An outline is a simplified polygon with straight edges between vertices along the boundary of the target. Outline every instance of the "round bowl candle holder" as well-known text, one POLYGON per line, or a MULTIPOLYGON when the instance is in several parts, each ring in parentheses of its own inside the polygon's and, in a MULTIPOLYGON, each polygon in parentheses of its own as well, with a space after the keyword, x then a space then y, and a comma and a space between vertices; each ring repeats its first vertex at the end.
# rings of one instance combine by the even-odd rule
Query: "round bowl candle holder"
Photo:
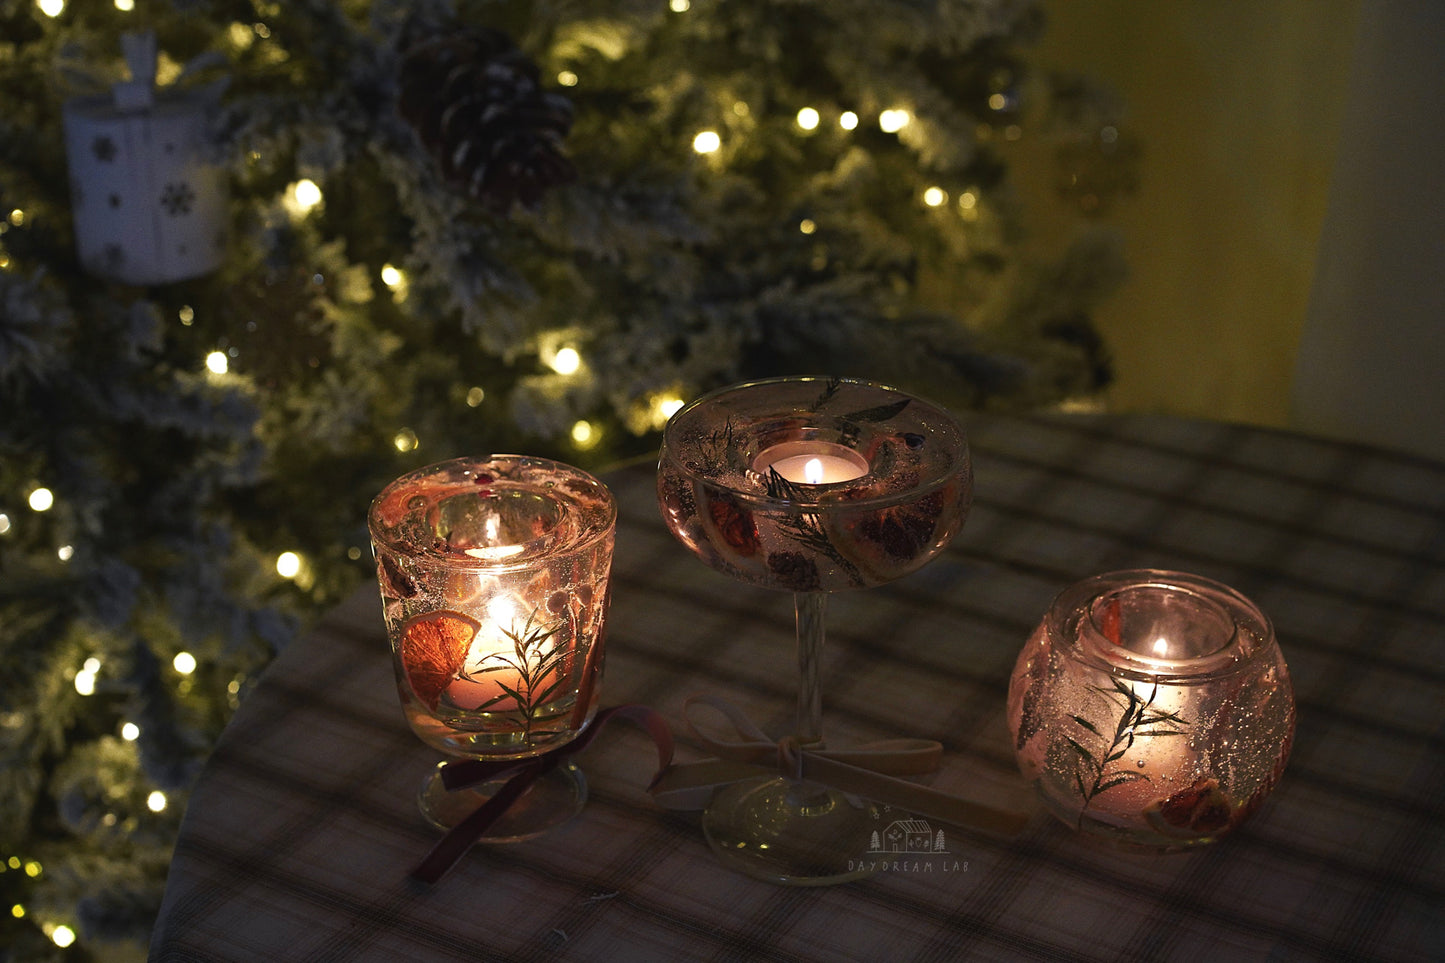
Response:
MULTIPOLYGON (((514 455, 450 460, 413 471, 388 485, 371 504, 369 523, 384 614, 403 713, 414 733, 429 746, 452 757, 498 760, 533 757, 567 744, 583 730, 595 714, 603 662, 603 636, 616 517, 616 505, 609 490, 589 474, 552 460, 514 455)), ((552 768, 495 822, 483 842, 526 839, 575 814, 586 800, 586 783, 576 765, 566 761, 552 768)), ((422 812, 436 827, 450 828, 490 798, 506 780, 449 792, 441 782, 439 766, 427 779, 419 795, 422 812)))
MULTIPOLYGON (((795 738, 804 747, 822 747, 819 668, 824 638, 825 600, 830 592, 879 586, 914 571, 936 556, 962 527, 972 498, 972 469, 964 432, 945 410, 892 387, 859 380, 792 377, 734 385, 703 396, 675 413, 666 427, 659 461, 658 496, 664 520, 677 539, 713 569, 750 585, 794 593, 800 683, 795 738)), ((740 782, 719 791, 704 815, 702 828, 720 860, 753 876, 785 884, 818 885, 845 881, 866 874, 849 843, 868 839, 871 810, 856 799, 809 781, 779 777, 740 782)))
POLYGON ((1044 806, 1068 826, 1134 850, 1179 851, 1213 842, 1241 824, 1261 805, 1276 783, 1288 759, 1295 726, 1295 703, 1287 668, 1268 618, 1250 601, 1226 585, 1192 574, 1155 570, 1129 570, 1100 575, 1075 584, 1058 595, 1018 657, 1008 689, 1008 720, 1023 775, 1034 783, 1044 806))

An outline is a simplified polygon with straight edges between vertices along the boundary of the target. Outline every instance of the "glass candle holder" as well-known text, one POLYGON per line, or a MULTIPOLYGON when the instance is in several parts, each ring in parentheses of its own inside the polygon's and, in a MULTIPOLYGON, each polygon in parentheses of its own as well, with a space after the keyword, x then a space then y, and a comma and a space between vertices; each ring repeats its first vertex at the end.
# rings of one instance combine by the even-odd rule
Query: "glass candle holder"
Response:
MULTIPOLYGON (((406 720, 421 741, 452 757, 496 759, 533 757, 571 742, 595 715, 603 662, 603 634, 616 516, 615 502, 609 490, 589 474, 557 462, 523 455, 456 459, 420 469, 395 480, 376 497, 370 509, 369 524, 398 691, 406 720)), ((577 812, 586 798, 585 782, 574 764, 564 761, 543 778, 496 823, 484 840, 524 839, 577 812)), ((421 790, 422 813, 438 827, 450 828, 496 792, 501 783, 447 792, 437 770, 421 790)))
MULTIPOLYGON (((963 526, 972 499, 972 468, 965 433, 948 411, 898 389, 862 380, 786 377, 730 386, 699 398, 673 415, 666 427, 659 457, 658 496, 663 518, 676 538, 713 569, 749 585, 794 593, 799 684, 794 737, 802 747, 822 747, 820 668, 824 643, 826 599, 831 592, 879 586, 917 570, 939 554, 963 526)), ((847 794, 806 780, 766 777, 734 784, 719 791, 703 816, 703 831, 721 862, 749 875, 788 885, 824 885, 849 881, 871 872, 850 845, 861 843, 875 826, 872 810, 847 794)))
POLYGON ((1287 668, 1268 618, 1250 601, 1224 584, 1184 572, 1133 570, 1099 575, 1062 591, 1020 653, 1008 689, 1008 719, 1022 773, 1035 783, 1044 805, 1066 825, 1132 848, 1176 852, 1214 841, 1241 824, 1268 796, 1287 762, 1295 726, 1295 704, 1287 668))

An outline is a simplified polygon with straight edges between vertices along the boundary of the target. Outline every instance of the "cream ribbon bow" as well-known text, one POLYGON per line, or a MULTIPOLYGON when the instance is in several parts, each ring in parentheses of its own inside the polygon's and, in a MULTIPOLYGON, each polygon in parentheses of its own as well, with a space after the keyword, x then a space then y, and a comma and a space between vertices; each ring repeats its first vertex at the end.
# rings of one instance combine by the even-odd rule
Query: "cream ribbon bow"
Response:
POLYGON ((880 740, 841 750, 801 745, 793 735, 774 742, 735 705, 714 696, 694 695, 685 701, 684 721, 691 735, 716 758, 670 767, 652 786, 653 799, 668 809, 704 810, 716 789, 740 781, 773 776, 812 781, 917 815, 962 827, 999 835, 1014 835, 1023 829, 1031 816, 1024 806, 1000 808, 956 796, 895 777, 937 771, 943 754, 940 742, 907 738, 880 740), (720 712, 733 727, 734 738, 720 738, 704 733, 694 723, 691 709, 700 704, 720 712))

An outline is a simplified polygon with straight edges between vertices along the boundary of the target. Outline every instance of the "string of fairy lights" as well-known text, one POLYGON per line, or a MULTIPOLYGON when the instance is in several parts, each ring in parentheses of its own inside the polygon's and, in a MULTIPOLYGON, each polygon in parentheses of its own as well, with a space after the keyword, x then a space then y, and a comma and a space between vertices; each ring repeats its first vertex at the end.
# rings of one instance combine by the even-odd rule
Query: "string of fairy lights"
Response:
MULTIPOLYGON (((980 199, 976 189, 963 189, 954 197, 941 185, 929 185, 920 192, 919 201, 928 208, 942 208, 954 201, 958 215, 965 221, 978 220, 980 199)), ((305 218, 324 204, 323 188, 310 178, 301 178, 286 187, 281 204, 292 218, 305 218)), ((628 423, 656 430, 685 402, 677 391, 658 393, 639 401, 639 409, 628 423)), ((585 377, 586 363, 575 345, 563 343, 541 350, 541 361, 559 377, 585 377)), ((236 23, 231 24, 227 35, 234 46, 245 50, 258 40, 272 39, 272 32, 265 23, 236 23)), ((569 429, 570 440, 580 450, 592 449, 603 440, 602 428, 588 419, 578 419, 569 429)), ((234 345, 212 349, 203 359, 204 369, 214 377, 225 376, 240 352, 234 345)), ((405 300, 409 291, 406 271, 389 263, 382 266, 379 279, 397 303, 405 300)), ((914 120, 910 110, 901 106, 880 110, 876 120, 881 132, 900 134, 914 120)), ((712 127, 697 131, 691 141, 692 151, 703 156, 718 154, 725 147, 723 134, 712 127)), ((815 106, 805 106, 797 110, 794 121, 799 132, 810 135, 824 125, 824 112, 815 106)), ((402 426, 393 435, 393 444, 399 453, 416 451, 423 443, 412 428, 402 426)), ((837 111, 836 126, 845 133, 857 130, 864 121, 854 110, 837 111)), ((46 16, 57 17, 66 9, 67 0, 36 0, 36 5, 46 16)), ((576 87, 583 81, 574 70, 564 69, 555 78, 562 87, 576 87)), ((486 395, 483 386, 472 386, 463 399, 469 407, 479 407, 486 395)), ((990 96, 989 107, 1000 112, 1012 106, 1007 94, 995 93, 990 96)), ((690 0, 669 0, 668 7, 675 15, 690 11, 690 0)), ((801 233, 811 235, 819 229, 815 220, 804 218, 796 225, 801 233)), ((114 0, 115 7, 122 11, 134 10, 134 0, 114 0)), ((1017 139, 1020 130, 1012 124, 1004 131, 1007 139, 1017 139)), ((191 308, 182 308, 182 324, 192 323, 191 308)), ((747 104, 734 104, 735 112, 748 113, 747 104)), ((6 266, 4 251, 0 248, 0 269, 6 266)), ((23 212, 14 211, 10 219, 23 218, 23 212)))
MULTIPOLYGON (((540 347, 538 360, 558 378, 587 378, 587 362, 580 347, 560 334, 540 347)), ((965 223, 978 220, 982 197, 976 189, 966 188, 952 193, 940 184, 923 187, 917 200, 928 209, 951 208, 965 223)), ((835 111, 807 105, 798 109, 792 120, 800 135, 811 135, 831 124, 845 134, 857 131, 865 120, 852 110, 835 111)), ((307 177, 287 185, 280 202, 292 219, 305 219, 319 210, 326 199, 321 185, 307 177)), ((685 402, 679 391, 664 391, 642 399, 631 425, 659 429, 685 402)), ((236 346, 223 344, 207 352, 199 363, 204 373, 218 381, 237 376, 231 370, 240 353, 236 346)), ((305 588, 311 574, 306 558, 299 551, 281 551, 274 560, 275 575, 305 588)), ((74 672, 73 685, 79 696, 90 697, 103 687, 103 659, 89 655, 74 672)), ((231 23, 226 35, 234 47, 243 50, 273 37, 269 26, 259 23, 231 23)), ((388 262, 380 268, 378 279, 396 304, 406 301, 409 281, 406 270, 388 262)), ((690 141, 691 150, 701 157, 720 157, 726 145, 724 132, 710 127, 698 130, 690 141)), ((604 440, 601 427, 589 419, 577 419, 570 428, 570 440, 580 451, 593 448, 604 440)), ((178 651, 170 662, 179 693, 188 692, 199 663, 192 652, 178 651)), ((882 133, 899 134, 915 120, 909 110, 900 106, 879 111, 876 122, 882 133)), ((57 503, 52 490, 33 482, 25 496, 25 504, 35 516, 54 511, 57 503)), ((0 219, 0 271, 13 267, 3 242, 6 231, 26 227, 27 213, 17 207, 0 219)), ((0 873, 20 872, 34 879, 45 871, 38 860, 0 855, 0 873)), ((36 922, 57 947, 69 947, 78 936, 70 926, 52 919, 36 922)), ((411 427, 400 426, 391 439, 398 453, 415 452, 424 442, 411 427)), ((24 524, 22 517, 0 509, 0 537, 13 536, 24 524)), ((57 18, 66 10, 68 0, 35 0, 35 7, 45 16, 57 18)), ((480 408, 487 396, 484 386, 470 386, 461 400, 470 408, 480 408)), ((142 734, 135 721, 121 720, 117 733, 124 742, 134 743, 142 734)), ((150 791, 145 804, 151 812, 163 812, 170 803, 164 791, 150 791)), ((575 71, 563 69, 555 77, 561 87, 576 87, 584 81, 575 71)), ((1013 106, 1004 94, 996 93, 989 100, 989 108, 1002 112, 1013 106)), ((179 322, 186 327, 195 323, 195 312, 189 305, 179 309, 179 322)), ((668 10, 681 15, 690 10, 690 0, 668 0, 668 10)), ((56 557, 63 563, 73 558, 74 546, 65 543, 56 547, 56 557)), ((819 229, 813 219, 801 219, 796 229, 809 236, 819 229)), ((136 0, 112 0, 117 11, 133 12, 136 0)), ((21 902, 10 906, 12 918, 25 919, 29 911, 21 902)), ((227 691, 233 701, 239 697, 241 679, 230 681, 227 691)), ((1015 141, 1021 133, 1015 124, 1004 128, 1003 137, 1015 141)), ((347 555, 354 560, 362 558, 362 549, 352 546, 347 555)), ((747 104, 734 105, 734 113, 747 114, 747 104)))

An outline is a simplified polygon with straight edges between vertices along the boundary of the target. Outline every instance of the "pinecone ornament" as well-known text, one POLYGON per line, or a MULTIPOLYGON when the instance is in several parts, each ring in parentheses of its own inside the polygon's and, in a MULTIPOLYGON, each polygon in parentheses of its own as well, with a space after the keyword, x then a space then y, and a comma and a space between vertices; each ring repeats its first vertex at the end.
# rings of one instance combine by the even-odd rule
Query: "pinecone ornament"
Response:
POLYGON ((576 172, 561 150, 572 123, 572 104, 564 97, 540 89, 538 67, 502 32, 487 28, 466 28, 427 37, 407 47, 400 68, 399 112, 415 129, 423 145, 435 159, 444 181, 502 214, 514 203, 534 206, 546 190, 574 179, 576 172))

